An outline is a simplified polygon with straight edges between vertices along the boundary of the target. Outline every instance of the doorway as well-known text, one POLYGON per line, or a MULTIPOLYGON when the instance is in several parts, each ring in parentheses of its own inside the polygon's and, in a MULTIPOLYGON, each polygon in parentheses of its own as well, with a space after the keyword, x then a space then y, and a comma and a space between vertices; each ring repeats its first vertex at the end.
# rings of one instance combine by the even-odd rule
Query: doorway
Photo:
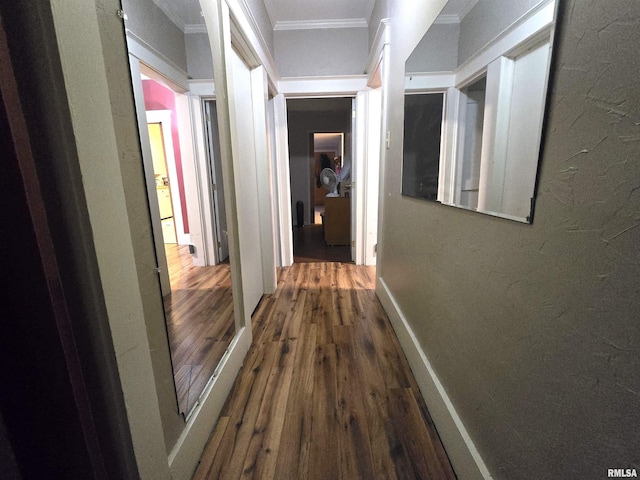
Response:
POLYGON ((352 160, 351 141, 352 98, 288 99, 287 106, 289 152, 290 186, 293 217, 293 250, 294 262, 352 262, 352 257, 350 248, 352 235, 351 229, 350 168, 352 160), (337 230, 341 235, 332 235, 337 230))
POLYGON ((165 143, 171 141, 169 137, 163 132, 163 125, 167 130, 166 125, 167 121, 159 122, 149 121, 148 115, 148 128, 153 165, 154 176, 162 229, 162 235, 164 244, 178 244, 174 210, 180 212, 179 196, 176 196, 177 192, 172 192, 173 185, 179 185, 174 183, 175 175, 170 175, 167 159, 169 157, 173 163, 173 153, 170 157, 166 154, 173 149, 165 143), (175 198, 179 208, 174 209, 173 202, 175 198))

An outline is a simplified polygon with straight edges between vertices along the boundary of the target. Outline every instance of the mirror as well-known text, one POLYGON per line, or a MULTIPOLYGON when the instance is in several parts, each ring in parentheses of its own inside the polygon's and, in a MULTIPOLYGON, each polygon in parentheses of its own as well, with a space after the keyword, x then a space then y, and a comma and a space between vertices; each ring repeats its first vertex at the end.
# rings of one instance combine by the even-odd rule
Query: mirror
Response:
POLYGON ((405 62, 405 120, 403 149, 402 194, 518 221, 530 223, 533 217, 534 197, 551 54, 557 0, 449 0, 436 20, 405 62))
POLYGON ((158 210, 152 210, 151 214, 161 221, 161 230, 154 230, 154 236, 159 237, 166 260, 166 270, 169 275, 169 291, 163 294, 163 303, 179 411, 186 416, 193 410, 235 334, 235 329, 224 194, 224 184, 221 171, 215 100, 203 98, 190 107, 199 111, 198 119, 188 116, 188 97, 163 84, 148 68, 143 68, 142 82, 155 184, 154 194, 158 197, 158 210), (196 149, 204 160, 200 168, 206 172, 206 181, 200 181, 196 189, 194 183, 199 180, 192 174, 191 184, 186 177, 196 157, 189 152, 196 149), (203 256, 201 246, 193 244, 196 232, 206 239, 203 245, 209 253, 203 256), (192 145, 185 142, 197 128, 199 143, 192 145), (210 228, 206 236, 196 227, 205 224, 210 228), (207 188, 211 185, 216 185, 215 189, 207 188))
MULTIPOLYGON (((197 404, 239 329, 236 328, 227 232, 227 214, 213 82, 213 70, 208 36, 197 1, 192 5, 196 13, 184 11, 186 4, 174 5, 174 15, 192 22, 187 34, 171 23, 166 12, 156 5, 127 0, 122 3, 127 15, 126 23, 133 87, 136 105, 154 247, 152 255, 156 263, 164 313, 155 303, 149 317, 154 319, 150 335, 157 339, 158 348, 153 349, 154 361, 163 366, 171 362, 178 412, 186 418, 197 404), (169 47, 176 38, 183 40, 182 49, 169 47), (171 63, 149 53, 151 50, 162 53, 171 63), (163 313, 165 322, 162 326, 154 320, 163 313), (167 338, 169 352, 159 343, 167 338), (160 35, 170 32, 174 37, 160 35), (153 16, 147 11, 153 7, 153 16)), ((171 379, 162 377, 161 385, 169 385, 171 379)), ((149 292, 158 285, 150 282, 149 292)))

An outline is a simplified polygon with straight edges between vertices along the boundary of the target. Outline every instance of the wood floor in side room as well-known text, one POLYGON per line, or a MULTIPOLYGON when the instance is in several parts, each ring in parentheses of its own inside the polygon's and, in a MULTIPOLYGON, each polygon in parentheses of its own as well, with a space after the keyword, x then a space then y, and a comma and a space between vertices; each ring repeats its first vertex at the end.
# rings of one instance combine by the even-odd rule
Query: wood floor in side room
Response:
POLYGON ((201 459, 194 479, 358 479, 456 479, 391 326, 374 293, 375 268, 339 263, 302 263, 280 270, 277 293, 264 297, 253 317, 253 344, 201 459))

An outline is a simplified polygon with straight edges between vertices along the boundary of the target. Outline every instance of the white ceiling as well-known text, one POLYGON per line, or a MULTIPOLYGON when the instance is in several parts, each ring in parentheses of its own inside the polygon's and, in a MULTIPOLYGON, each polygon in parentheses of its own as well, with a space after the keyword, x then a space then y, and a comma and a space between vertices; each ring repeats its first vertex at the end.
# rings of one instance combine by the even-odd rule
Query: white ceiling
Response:
MULTIPOLYGON (((325 28, 348 27, 366 27, 370 20, 375 0, 264 0, 265 6, 274 30, 325 28)), ((204 25, 199 0, 152 0, 182 30, 188 33, 202 31, 204 25)), ((449 23, 460 21, 478 0, 449 0, 442 13, 442 21, 449 23)))

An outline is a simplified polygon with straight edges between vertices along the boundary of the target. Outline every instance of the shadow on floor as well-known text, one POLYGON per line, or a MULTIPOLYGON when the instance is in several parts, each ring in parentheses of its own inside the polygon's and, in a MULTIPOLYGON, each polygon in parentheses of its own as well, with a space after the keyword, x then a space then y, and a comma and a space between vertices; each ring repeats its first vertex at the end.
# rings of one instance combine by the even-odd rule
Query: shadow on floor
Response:
POLYGON ((314 224, 301 227, 293 226, 294 263, 333 262, 352 263, 350 246, 327 246, 324 241, 323 227, 319 224, 314 224))

